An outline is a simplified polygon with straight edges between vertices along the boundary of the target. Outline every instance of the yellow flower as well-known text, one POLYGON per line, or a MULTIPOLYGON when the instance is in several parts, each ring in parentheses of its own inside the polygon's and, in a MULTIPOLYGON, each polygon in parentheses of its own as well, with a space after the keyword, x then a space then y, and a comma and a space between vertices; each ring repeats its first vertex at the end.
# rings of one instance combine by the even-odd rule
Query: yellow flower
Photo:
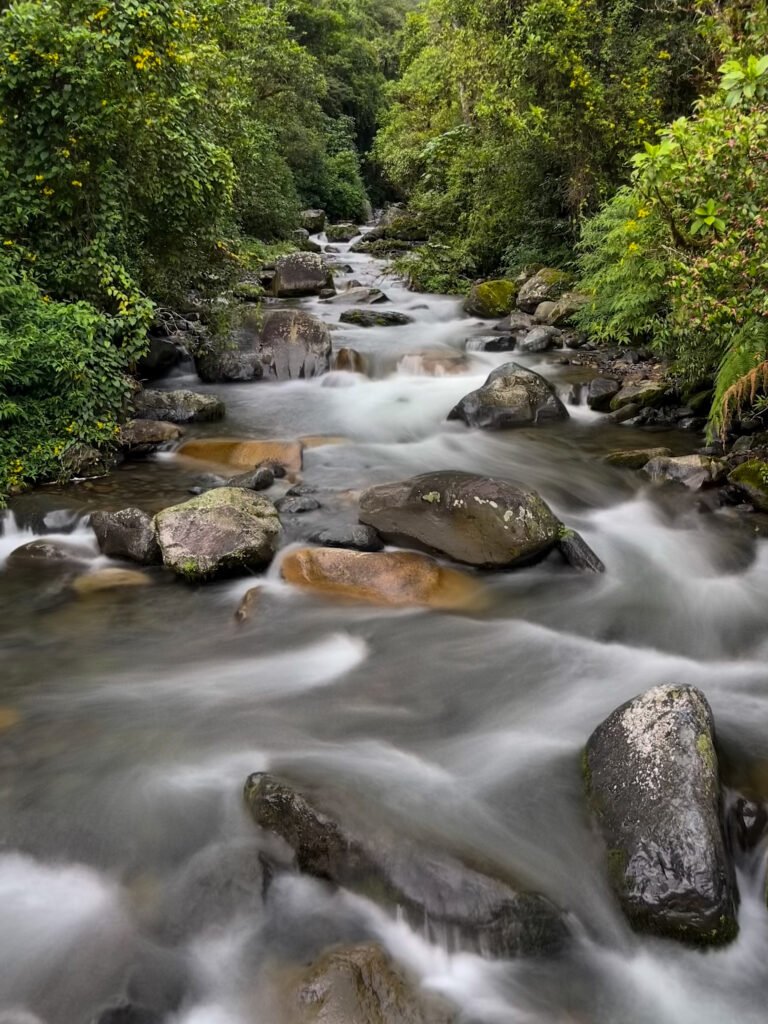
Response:
POLYGON ((19 64, 19 56, 18 52, 14 51, 8 55, 8 59, 11 63, 15 64, 19 64))
POLYGON ((65 428, 66 432, 70 433, 74 431, 75 427, 75 423, 71 423, 65 428))
POLYGON ((629 244, 628 249, 627 248, 628 253, 633 254, 638 252, 640 247, 637 243, 633 242, 629 244))
POLYGON ((55 190, 47 187, 43 189, 43 194, 46 196, 50 196, 54 195, 55 190))
POLYGON ((44 176, 45 175, 39 174, 35 176, 35 181, 37 182, 41 182, 44 180, 44 176))
POLYGON ((637 212, 637 218, 642 219, 648 216, 650 212, 646 207, 640 207, 637 212))
POLYGON ((72 180, 71 183, 72 186, 78 188, 82 188, 82 182, 78 180, 72 180))
POLYGON ((671 60, 671 54, 665 50, 661 50, 657 55, 658 60, 671 60))
POLYGON ((62 148, 59 152, 61 156, 65 158, 69 158, 70 156, 70 150, 66 148, 62 148))
POLYGON ((14 242, 11 240, 5 240, 3 243, 4 246, 9 247, 14 245, 14 242))

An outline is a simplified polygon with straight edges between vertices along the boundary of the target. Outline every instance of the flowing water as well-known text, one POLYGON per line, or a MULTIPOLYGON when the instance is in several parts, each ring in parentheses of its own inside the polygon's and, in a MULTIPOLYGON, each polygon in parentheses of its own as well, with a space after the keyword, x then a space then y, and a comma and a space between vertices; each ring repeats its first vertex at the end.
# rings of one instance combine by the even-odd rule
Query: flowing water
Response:
MULTIPOLYGON (((185 498, 200 469, 174 454, 125 466, 107 479, 18 498, 0 535, 0 1010, 24 1009, 48 1024, 88 1024, 101 1008, 125 994, 160 1009, 171 1024, 254 1024, 271 1021, 266 982, 280 967, 339 941, 373 935, 429 987, 443 991, 470 1020, 542 1024, 716 1024, 765 1021, 768 996, 768 913, 764 901, 764 849, 739 860, 740 936, 729 948, 705 953, 630 933, 607 886, 603 852, 588 822, 579 755, 592 729, 620 703, 654 684, 677 681, 701 686, 713 706, 729 781, 759 799, 768 796, 768 546, 753 529, 682 491, 651 489, 638 475, 610 469, 598 457, 607 450, 663 444, 689 452, 696 439, 613 427, 581 405, 563 425, 492 435, 446 422, 446 413, 506 357, 465 350, 465 339, 483 333, 452 298, 415 295, 382 274, 382 264, 341 249, 354 271, 339 278, 379 284, 415 322, 404 328, 334 327, 334 347, 352 346, 367 357, 369 376, 336 373, 307 381, 202 388, 188 369, 167 383, 220 392, 228 407, 224 423, 191 428, 189 433, 275 438, 334 434, 347 440, 307 450, 303 482, 331 492, 321 510, 298 519, 289 538, 331 521, 355 521, 355 492, 368 485, 447 467, 498 475, 536 487, 567 524, 579 530, 607 564, 605 576, 583 576, 553 562, 490 578, 494 602, 480 615, 408 613, 330 603, 291 590, 271 568, 257 612, 241 626, 232 615, 252 579, 189 589, 157 570, 154 585, 73 602, 49 577, 1 568, 11 550, 40 533, 68 540, 88 565, 103 565, 84 518, 90 509, 135 504, 152 511, 185 498), (262 841, 242 805, 246 774, 267 768, 328 791, 375 827, 386 826, 473 859, 546 894, 569 911, 574 945, 558 959, 503 962, 448 951, 437 935, 419 935, 364 900, 296 876, 282 876, 263 906, 258 854, 262 841), (426 374, 423 353, 455 358, 443 375, 426 374)), ((585 373, 540 355, 524 358, 565 391, 585 373)), ((343 307, 306 299, 302 305, 335 325, 343 307)))

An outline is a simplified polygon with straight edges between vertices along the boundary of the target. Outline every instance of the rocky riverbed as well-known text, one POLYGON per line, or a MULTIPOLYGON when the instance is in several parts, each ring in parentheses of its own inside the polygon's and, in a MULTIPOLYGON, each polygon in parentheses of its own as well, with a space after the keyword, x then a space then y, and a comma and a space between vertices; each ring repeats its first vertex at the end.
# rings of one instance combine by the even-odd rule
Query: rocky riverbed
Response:
POLYGON ((261 311, 244 283, 240 318, 225 349, 188 330, 155 341, 156 365, 121 439, 124 461, 109 472, 85 451, 80 481, 19 496, 4 517, 0 545, 0 822, 0 933, 8 937, 0 970, 0 1024, 250 1024, 266 1020, 344 1024, 481 1021, 527 1024, 709 1024, 762 1021, 768 989, 768 915, 764 889, 768 784, 768 708, 764 680, 768 599, 763 435, 756 428, 728 449, 704 444, 699 409, 680 403, 650 353, 608 353, 587 348, 567 320, 581 300, 557 274, 540 273, 510 287, 476 288, 468 301, 409 293, 374 255, 394 243, 385 224, 366 240, 354 225, 319 234, 316 216, 309 251, 282 260, 263 279, 274 293, 261 311))

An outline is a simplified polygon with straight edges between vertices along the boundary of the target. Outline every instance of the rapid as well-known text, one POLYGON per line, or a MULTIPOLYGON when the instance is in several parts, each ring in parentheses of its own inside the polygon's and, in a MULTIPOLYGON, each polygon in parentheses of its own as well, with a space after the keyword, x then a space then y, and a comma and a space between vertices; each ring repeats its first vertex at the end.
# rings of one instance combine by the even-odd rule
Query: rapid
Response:
MULTIPOLYGON (((768 911, 765 904, 765 846, 739 857, 740 936, 726 949, 704 952, 631 932, 607 883, 603 850, 590 822, 583 790, 581 751, 594 727, 622 702, 657 683, 688 682, 705 692, 714 712, 727 790, 768 798, 768 542, 728 510, 711 510, 682 488, 660 488, 600 461, 605 452, 660 443, 682 454, 697 443, 691 436, 616 426, 578 403, 562 425, 495 433, 445 421, 450 408, 510 356, 473 350, 465 341, 484 332, 454 298, 411 293, 376 260, 341 247, 338 279, 378 285, 414 322, 404 327, 364 328, 337 324, 344 303, 297 300, 333 327, 334 348, 351 347, 366 357, 369 375, 334 372, 311 380, 205 386, 186 365, 163 385, 215 392, 227 403, 223 422, 190 426, 188 435, 291 439, 310 435, 344 440, 306 449, 303 481, 336 495, 295 529, 355 520, 354 494, 370 485, 443 468, 505 477, 535 488, 605 561, 605 575, 578 575, 553 562, 489 578, 493 601, 485 611, 464 615, 337 604, 293 590, 270 568, 257 614, 239 625, 233 615, 252 578, 189 588, 158 571, 153 586, 71 601, 51 583, 3 567, 13 548, 42 535, 76 544, 87 563, 107 565, 86 522, 90 510, 138 505, 151 513, 186 498, 200 470, 175 452, 122 466, 107 478, 21 495, 2 517, 0 556, 0 1023, 24 1011, 46 1024, 87 1024, 122 996, 154 1006, 170 1024, 269 1024, 269 993, 282 966, 351 938, 374 937, 427 988, 446 994, 466 1020, 515 1024, 713 1024, 765 1022, 768 997, 768 911), (381 823, 514 877, 567 909, 574 942, 558 958, 495 961, 454 949, 438 931, 418 932, 363 898, 295 874, 280 877, 264 903, 258 866, 261 838, 242 802, 246 775, 268 769, 346 794, 375 827, 381 823)), ((590 375, 550 354, 516 357, 554 382, 563 395, 590 375)))

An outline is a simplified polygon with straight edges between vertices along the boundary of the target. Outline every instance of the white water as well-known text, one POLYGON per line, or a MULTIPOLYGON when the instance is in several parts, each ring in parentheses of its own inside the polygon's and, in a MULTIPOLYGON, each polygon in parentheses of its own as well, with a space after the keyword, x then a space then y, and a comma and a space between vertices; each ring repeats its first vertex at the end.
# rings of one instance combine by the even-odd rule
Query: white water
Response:
MULTIPOLYGON (((461 375, 425 376, 419 353, 463 356, 465 339, 486 330, 462 315, 456 299, 412 295, 365 257, 342 254, 362 283, 378 283, 416 322, 405 328, 333 330, 334 347, 351 346, 368 358, 368 376, 334 374, 307 382, 221 387, 229 417, 204 431, 259 437, 342 435, 348 442, 306 451, 304 481, 339 492, 305 522, 354 521, 355 493, 371 483, 448 467, 515 478, 535 487, 598 552, 608 568, 601 578, 578 576, 553 563, 489 579, 494 602, 482 617, 382 611, 306 598, 268 573, 258 609, 244 626, 235 626, 233 612, 252 579, 193 590, 158 579, 155 587, 78 604, 60 597, 38 606, 30 581, 1 568, 11 551, 40 534, 80 545, 92 561, 97 553, 82 514, 98 504, 159 506, 183 498, 194 474, 175 455, 120 473, 109 487, 49 493, 37 517, 22 500, 0 534, 1 663, 0 710, 13 709, 20 723, 0 733, 0 1013, 36 1014, 44 1024, 88 1024, 102 1007, 126 995, 152 1003, 169 1024, 252 1024, 269 1019, 277 963, 302 962, 337 941, 377 938, 428 987, 452 999, 468 1020, 522 1024, 711 1024, 764 1022, 768 988, 768 913, 763 900, 764 849, 739 861, 740 936, 728 949, 704 953, 630 933, 607 886, 602 848, 590 828, 581 788, 580 751, 594 726, 620 702, 657 683, 681 681, 702 687, 714 708, 721 745, 732 758, 768 760, 768 700, 764 669, 768 645, 768 546, 720 514, 703 514, 688 494, 659 491, 598 461, 605 449, 657 443, 655 436, 613 427, 581 405, 563 427, 487 435, 444 420, 453 405, 510 356, 471 351, 461 375), (575 939, 571 952, 554 962, 492 962, 467 953, 450 954, 364 900, 299 877, 281 877, 262 906, 257 857, 263 843, 242 807, 241 788, 249 772, 268 769, 312 784, 369 821, 494 865, 566 907, 575 939)), ((570 372, 546 355, 523 359, 566 390, 570 372)), ((334 324, 345 305, 306 301, 306 307, 334 324)), ((173 383, 199 385, 186 370, 173 383)))

